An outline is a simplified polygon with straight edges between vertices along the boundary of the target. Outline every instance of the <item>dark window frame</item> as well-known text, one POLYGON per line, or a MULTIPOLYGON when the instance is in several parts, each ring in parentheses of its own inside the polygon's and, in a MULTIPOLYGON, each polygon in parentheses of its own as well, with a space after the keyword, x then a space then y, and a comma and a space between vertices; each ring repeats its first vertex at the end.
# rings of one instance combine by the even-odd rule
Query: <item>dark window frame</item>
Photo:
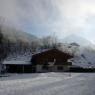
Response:
POLYGON ((48 70, 50 68, 46 65, 43 65, 42 68, 44 70, 48 70))
POLYGON ((57 70, 63 70, 64 69, 63 66, 57 66, 57 70))

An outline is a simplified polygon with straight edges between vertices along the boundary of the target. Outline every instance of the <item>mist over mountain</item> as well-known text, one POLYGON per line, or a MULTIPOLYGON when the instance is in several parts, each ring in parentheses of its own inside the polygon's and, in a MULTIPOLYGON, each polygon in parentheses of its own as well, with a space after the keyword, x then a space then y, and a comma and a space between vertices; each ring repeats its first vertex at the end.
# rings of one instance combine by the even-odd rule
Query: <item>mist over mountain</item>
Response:
POLYGON ((39 39, 35 36, 22 31, 12 27, 3 26, 2 29, 2 31, 1 31, 4 37, 5 38, 11 42, 15 43, 20 41, 24 43, 30 43, 34 40, 35 40, 39 39))
POLYGON ((83 47, 88 47, 88 46, 93 48, 94 46, 95 48, 94 44, 91 43, 91 42, 84 38, 80 36, 72 34, 73 35, 70 35, 64 38, 63 41, 63 42, 68 43, 76 43, 83 47))

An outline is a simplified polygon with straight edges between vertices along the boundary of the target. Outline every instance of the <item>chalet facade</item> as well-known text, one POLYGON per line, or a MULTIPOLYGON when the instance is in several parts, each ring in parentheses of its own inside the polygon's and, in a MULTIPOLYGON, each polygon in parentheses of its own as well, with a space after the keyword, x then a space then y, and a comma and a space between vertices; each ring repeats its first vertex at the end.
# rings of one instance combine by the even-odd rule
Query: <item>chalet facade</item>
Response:
POLYGON ((72 63, 67 61, 72 58, 72 57, 74 57, 69 54, 63 52, 57 49, 49 49, 51 50, 44 51, 40 53, 34 54, 32 57, 31 61, 33 68, 34 66, 36 70, 34 71, 39 72, 59 72, 68 71, 70 67, 71 65, 72 67, 72 63))

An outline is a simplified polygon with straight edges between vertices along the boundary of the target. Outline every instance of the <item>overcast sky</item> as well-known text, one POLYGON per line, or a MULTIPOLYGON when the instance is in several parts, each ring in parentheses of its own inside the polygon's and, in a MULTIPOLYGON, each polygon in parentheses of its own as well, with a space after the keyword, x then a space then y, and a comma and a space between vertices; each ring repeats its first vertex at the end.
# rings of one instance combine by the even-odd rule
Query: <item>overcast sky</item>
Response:
POLYGON ((67 36, 72 34, 79 35, 85 38, 94 43, 95 43, 95 0, 0 0, 0 16, 1 16, 7 19, 11 24, 24 30, 25 31, 38 36, 50 35, 51 34, 56 33, 56 34, 59 38, 63 38, 67 36))

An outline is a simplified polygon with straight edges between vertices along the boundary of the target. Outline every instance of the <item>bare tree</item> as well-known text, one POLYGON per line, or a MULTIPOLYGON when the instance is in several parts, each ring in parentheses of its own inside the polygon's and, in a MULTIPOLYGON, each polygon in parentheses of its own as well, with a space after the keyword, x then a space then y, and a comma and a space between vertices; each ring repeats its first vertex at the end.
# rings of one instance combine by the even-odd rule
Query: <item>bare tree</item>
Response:
POLYGON ((51 41, 50 39, 51 43, 51 47, 56 48, 58 47, 58 41, 57 36, 53 35, 52 37, 51 35, 51 41))
POLYGON ((4 46, 3 41, 3 36, 1 32, 1 28, 0 30, 0 73, 2 70, 2 62, 5 56, 4 46))
POLYGON ((57 48, 58 46, 58 40, 56 36, 49 36, 42 38, 42 40, 43 48, 57 48))
POLYGON ((34 52, 40 47, 41 42, 37 40, 33 40, 31 43, 31 51, 34 52))
POLYGON ((42 47, 45 48, 50 48, 51 44, 50 46, 50 38, 51 40, 50 36, 49 36, 42 38, 42 47))
POLYGON ((3 35, 2 30, 3 24, 1 24, 5 21, 4 20, 1 16, 0 19, 0 74, 3 69, 3 64, 2 63, 3 61, 7 56, 9 50, 7 49, 9 49, 8 45, 9 43, 7 42, 9 41, 5 39, 3 35))

